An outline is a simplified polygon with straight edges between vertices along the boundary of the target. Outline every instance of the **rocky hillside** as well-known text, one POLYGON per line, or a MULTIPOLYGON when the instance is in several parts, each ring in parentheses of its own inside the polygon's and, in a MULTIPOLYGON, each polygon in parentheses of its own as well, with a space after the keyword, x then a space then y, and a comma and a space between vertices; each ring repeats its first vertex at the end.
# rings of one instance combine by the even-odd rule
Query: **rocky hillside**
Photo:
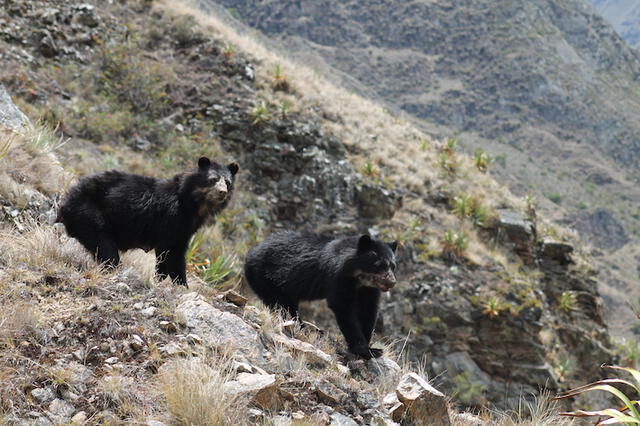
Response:
POLYGON ((295 6, 275 1, 200 0, 201 8, 224 9, 229 21, 235 20, 261 31, 274 43, 332 80, 370 98, 384 101, 391 110, 403 112, 429 133, 443 137, 455 135, 469 154, 483 148, 494 159, 490 172, 520 196, 533 192, 545 214, 577 230, 590 245, 602 272, 601 289, 605 297, 607 318, 617 334, 627 334, 635 319, 626 301, 640 298, 638 282, 640 219, 636 201, 640 198, 640 187, 637 183, 640 143, 637 117, 640 112, 640 86, 636 77, 640 71, 638 55, 585 0, 452 1, 393 3, 377 1, 298 1, 295 6))
MULTIPOLYGON (((456 407, 520 409, 547 389, 555 391, 584 383, 601 375, 598 366, 616 359, 604 324, 594 269, 576 236, 539 216, 534 201, 517 199, 485 173, 483 164, 458 153, 455 140, 434 140, 387 110, 330 84, 308 68, 293 63, 219 21, 181 3, 153 4, 145 0, 111 4, 44 1, 13 1, 0 11, 0 22, 10 30, 0 34, 1 83, 35 125, 0 137, 0 356, 0 378, 9 385, 0 390, 0 414, 8 424, 86 423, 247 424, 251 423, 390 424, 393 419, 416 424, 420 411, 408 395, 421 396, 428 386, 411 374, 400 384, 401 374, 416 369, 452 398, 456 407), (188 253, 189 291, 155 280, 152 253, 129 252, 115 271, 101 271, 76 242, 52 223, 59 198, 79 175, 112 168, 165 177, 191 166, 201 154, 242 165, 233 202, 218 219, 195 238, 188 253), (402 372, 389 358, 367 364, 349 358, 334 321, 318 303, 308 306, 304 314, 328 332, 324 335, 288 324, 262 309, 241 286, 241 264, 246 249, 274 230, 308 227, 334 235, 367 231, 400 242, 398 287, 385 298, 375 340, 403 365, 402 372)), ((0 116, 22 121, 21 113, 4 106, 0 116)), ((479 424, 481 419, 463 420, 452 410, 450 417, 459 424, 479 424)), ((484 413, 489 424, 511 423, 484 413)), ((444 405, 428 405, 442 415, 444 405)))
POLYGON ((613 25, 616 30, 627 43, 634 47, 640 46, 640 31, 638 27, 640 20, 640 4, 632 0, 590 0, 592 4, 605 19, 613 25))

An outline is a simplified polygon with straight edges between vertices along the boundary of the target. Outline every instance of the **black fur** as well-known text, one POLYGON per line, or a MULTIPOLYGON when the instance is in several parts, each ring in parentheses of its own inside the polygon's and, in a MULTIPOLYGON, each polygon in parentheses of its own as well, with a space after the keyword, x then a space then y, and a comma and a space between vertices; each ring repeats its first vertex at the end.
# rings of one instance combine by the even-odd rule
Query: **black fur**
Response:
POLYGON ((272 308, 280 307, 294 318, 298 318, 298 303, 303 300, 327 299, 330 308, 334 314, 351 352, 363 358, 379 357, 382 350, 369 347, 377 316, 378 306, 381 291, 388 291, 396 282, 394 271, 396 266, 395 253, 397 243, 388 244, 365 235, 358 237, 332 239, 309 233, 282 232, 273 234, 248 252, 245 264, 245 276, 250 286, 266 305, 272 308))
POLYGON ((68 234, 77 240, 102 263, 110 267, 118 266, 120 260, 118 252, 140 247, 147 251, 155 249, 157 262, 156 269, 161 278, 168 276, 177 283, 187 286, 185 256, 189 239, 206 220, 221 211, 229 202, 238 165, 234 163, 224 166, 203 157, 198 160, 198 167, 168 179, 160 179, 115 171, 109 171, 84 177, 69 192, 59 211, 57 221, 64 224, 68 234))

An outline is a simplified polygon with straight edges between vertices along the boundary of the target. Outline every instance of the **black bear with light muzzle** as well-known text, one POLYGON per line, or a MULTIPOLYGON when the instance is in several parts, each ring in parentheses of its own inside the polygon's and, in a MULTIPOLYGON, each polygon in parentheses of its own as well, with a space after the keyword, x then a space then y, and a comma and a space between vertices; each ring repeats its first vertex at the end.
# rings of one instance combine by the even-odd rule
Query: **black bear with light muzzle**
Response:
POLYGON ((225 166, 211 161, 206 157, 200 157, 198 167, 167 179, 160 179, 115 171, 109 171, 84 177, 71 189, 59 210, 57 221, 64 224, 68 234, 76 239, 102 263, 109 267, 116 267, 120 261, 119 252, 139 247, 147 251, 154 249, 156 254, 156 269, 161 279, 167 275, 178 284, 187 286, 185 256, 190 237, 208 220, 215 217, 229 202, 233 190, 234 180, 239 167, 235 162, 225 166))
POLYGON ((282 309, 294 318, 298 318, 298 306, 300 301, 326 299, 330 308, 334 313, 340 329, 343 334, 352 353, 366 359, 382 356, 382 350, 369 347, 376 320, 381 292, 386 292, 396 284, 395 270, 396 264, 395 253, 398 242, 386 243, 366 235, 334 239, 310 233, 282 232, 271 235, 248 252, 245 264, 245 276, 249 285, 267 306, 282 309))

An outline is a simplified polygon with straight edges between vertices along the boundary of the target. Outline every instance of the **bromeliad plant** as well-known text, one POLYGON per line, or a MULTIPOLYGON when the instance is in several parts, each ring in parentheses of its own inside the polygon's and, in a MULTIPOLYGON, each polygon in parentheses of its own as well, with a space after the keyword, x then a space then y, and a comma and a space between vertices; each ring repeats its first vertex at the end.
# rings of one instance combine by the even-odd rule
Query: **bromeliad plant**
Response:
POLYGON ((614 384, 629 386, 635 395, 640 394, 640 371, 635 369, 616 366, 605 366, 602 368, 608 368, 613 370, 626 372, 633 377, 633 381, 621 379, 612 378, 600 380, 565 392, 552 399, 557 400, 568 398, 579 395, 586 392, 598 390, 608 392, 621 400, 624 405, 621 409, 610 408, 594 411, 588 411, 580 410, 560 413, 560 415, 574 417, 608 417, 604 420, 598 422, 596 426, 622 423, 623 424, 640 424, 640 414, 638 410, 638 400, 631 399, 628 394, 613 386, 614 384))

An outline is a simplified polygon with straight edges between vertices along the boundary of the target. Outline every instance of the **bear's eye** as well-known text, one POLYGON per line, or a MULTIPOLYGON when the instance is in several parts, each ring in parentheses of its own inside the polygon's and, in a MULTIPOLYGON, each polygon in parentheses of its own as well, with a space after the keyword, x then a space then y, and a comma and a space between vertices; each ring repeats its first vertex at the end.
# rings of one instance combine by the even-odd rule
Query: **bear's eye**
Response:
POLYGON ((390 266, 391 271, 395 271, 396 267, 396 263, 394 262, 392 262, 391 261, 390 266))
POLYGON ((230 187, 231 185, 231 181, 229 179, 225 179, 225 183, 227 187, 230 187))

